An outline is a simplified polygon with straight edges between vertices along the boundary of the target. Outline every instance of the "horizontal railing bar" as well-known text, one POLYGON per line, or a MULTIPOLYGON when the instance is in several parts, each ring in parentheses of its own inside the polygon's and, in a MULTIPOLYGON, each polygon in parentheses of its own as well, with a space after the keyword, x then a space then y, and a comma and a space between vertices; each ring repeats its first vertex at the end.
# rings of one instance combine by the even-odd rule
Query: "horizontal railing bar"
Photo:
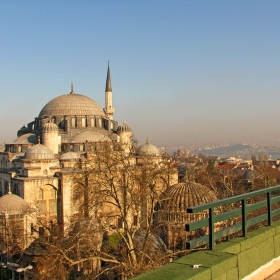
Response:
POLYGON ((187 213, 197 213, 208 209, 218 207, 227 204, 240 201, 244 199, 250 198, 261 195, 266 194, 269 192, 277 191, 280 190, 280 186, 274 186, 276 187, 272 187, 244 194, 243 194, 228 198, 217 201, 212 202, 201 205, 195 206, 187 209, 187 213))
POLYGON ((262 200, 264 201, 257 202, 253 204, 248 205, 247 208, 247 212, 251 212, 252 211, 257 210, 259 209, 267 206, 267 202, 266 200, 262 200))
POLYGON ((192 240, 188 241, 186 244, 187 249, 191 249, 197 247, 208 244, 209 242, 209 235, 204 235, 206 236, 203 236, 199 238, 192 240))
MULTIPOLYGON (((271 200, 273 205, 274 204, 278 202, 280 202, 280 196, 276 196, 278 197, 273 197, 271 200)), ((279 195, 280 195, 280 194, 279 193, 279 195)))

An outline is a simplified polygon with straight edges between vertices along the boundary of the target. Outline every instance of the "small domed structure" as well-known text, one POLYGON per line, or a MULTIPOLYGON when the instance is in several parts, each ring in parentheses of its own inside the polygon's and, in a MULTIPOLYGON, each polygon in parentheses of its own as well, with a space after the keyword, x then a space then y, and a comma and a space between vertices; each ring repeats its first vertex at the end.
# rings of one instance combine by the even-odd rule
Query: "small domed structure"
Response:
POLYGON ((17 135, 19 137, 23 135, 28 133, 28 129, 25 125, 23 126, 18 130, 17 135))
POLYGON ((47 147, 39 143, 33 146, 27 150, 24 157, 25 159, 34 160, 45 160, 54 159, 54 155, 52 151, 47 147))
POLYGON ((137 155, 140 156, 160 156, 160 155, 159 151, 157 147, 149 143, 149 141, 147 137, 146 143, 140 146, 137 150, 137 155))
POLYGON ((58 131, 58 127, 55 123, 51 122, 49 122, 45 124, 42 129, 43 132, 54 131, 58 131))
POLYGON ((63 160, 75 160, 80 159, 80 154, 76 152, 68 151, 70 152, 67 152, 61 155, 60 159, 63 160))
POLYGON ((75 136, 70 142, 75 143, 95 142, 111 142, 112 140, 106 135, 98 131, 88 130, 89 131, 85 131, 75 136))
POLYGON ((187 239, 189 235, 185 230, 185 224, 191 221, 207 218, 209 213, 206 211, 195 214, 188 214, 186 211, 187 208, 210 202, 217 200, 217 198, 215 194, 205 186, 192 182, 185 182, 176 184, 167 189, 160 197, 160 203, 156 221, 161 228, 161 232, 160 235, 166 243, 169 249, 185 249, 187 239))
POLYGON ((146 230, 140 228, 136 231, 134 236, 133 239, 135 245, 135 249, 141 252, 145 251, 144 252, 147 256, 152 257, 158 256, 168 252, 167 248, 164 242, 159 236, 154 233, 147 234, 146 230))
POLYGON ((118 133, 123 132, 132 132, 132 130, 130 126, 124 122, 123 121, 123 125, 122 123, 119 127, 118 125, 117 131, 118 133))
POLYGON ((261 177, 259 173, 254 170, 249 169, 243 174, 242 179, 246 182, 251 183, 256 179, 260 179, 261 177))
POLYGON ((10 215, 16 215, 25 214, 30 211, 30 208, 26 201, 20 197, 9 192, 9 193, 1 197, 0 198, 0 216, 7 214, 10 215))
POLYGON ((161 199, 164 205, 164 209, 169 211, 176 212, 184 212, 185 214, 187 208, 210 202, 217 200, 216 195, 210 190, 206 187, 200 184, 192 182, 187 182, 183 183, 179 183, 174 185, 169 188, 162 194, 161 199))

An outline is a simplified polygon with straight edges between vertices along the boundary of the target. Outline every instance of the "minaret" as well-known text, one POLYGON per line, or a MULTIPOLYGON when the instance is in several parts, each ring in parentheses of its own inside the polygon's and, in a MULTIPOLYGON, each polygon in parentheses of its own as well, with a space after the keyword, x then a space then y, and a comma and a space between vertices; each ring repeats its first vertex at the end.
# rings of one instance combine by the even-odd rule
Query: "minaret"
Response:
POLYGON ((109 119, 113 120, 114 109, 112 105, 112 91, 111 80, 110 73, 109 60, 108 63, 107 77, 106 81, 105 96, 105 106, 104 111, 106 115, 109 119))

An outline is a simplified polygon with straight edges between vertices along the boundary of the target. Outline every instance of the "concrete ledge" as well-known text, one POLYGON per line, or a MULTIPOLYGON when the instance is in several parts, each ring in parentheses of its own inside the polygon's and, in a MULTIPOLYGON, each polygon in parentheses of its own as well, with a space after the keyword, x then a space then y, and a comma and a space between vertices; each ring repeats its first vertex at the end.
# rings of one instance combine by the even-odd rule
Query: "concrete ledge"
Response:
POLYGON ((135 280, 179 280, 183 279, 198 280, 237 280, 235 279, 257 280, 264 279, 280 269, 280 251, 279 247, 280 235, 280 221, 274 223, 271 227, 265 226, 249 233, 246 238, 240 237, 218 244, 217 244, 214 251, 206 250, 192 253, 171 263, 133 278, 135 280), (203 264, 199 269, 193 269, 193 264, 203 264))

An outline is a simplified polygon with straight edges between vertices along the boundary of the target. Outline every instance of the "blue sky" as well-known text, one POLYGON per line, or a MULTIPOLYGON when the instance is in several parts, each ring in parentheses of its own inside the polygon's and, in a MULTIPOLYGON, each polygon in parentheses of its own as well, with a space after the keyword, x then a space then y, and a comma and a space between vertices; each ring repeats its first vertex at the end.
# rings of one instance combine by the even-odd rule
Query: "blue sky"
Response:
POLYGON ((34 119, 46 103, 57 96, 70 92, 70 85, 73 80, 75 92, 92 97, 103 109, 107 61, 110 60, 113 93, 114 119, 120 123, 124 121, 131 126, 137 139, 143 144, 147 136, 150 142, 158 146, 200 142, 271 142, 280 140, 279 122, 277 115, 280 99, 280 1, 225 1, 204 1, 200 0, 190 1, 70 1, 14 1, 0 1, 0 80, 1 84, 0 143, 14 141, 18 128, 34 119))

